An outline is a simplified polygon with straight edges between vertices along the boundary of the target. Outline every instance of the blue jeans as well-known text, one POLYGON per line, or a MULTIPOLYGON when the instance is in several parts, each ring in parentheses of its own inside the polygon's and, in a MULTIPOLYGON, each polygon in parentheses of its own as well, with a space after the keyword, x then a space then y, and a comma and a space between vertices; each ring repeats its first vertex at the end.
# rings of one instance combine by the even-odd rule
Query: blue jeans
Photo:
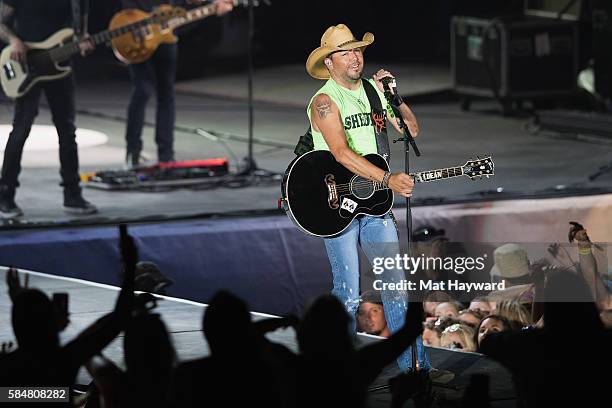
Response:
MULTIPOLYGON (((356 330, 355 319, 360 300, 360 289, 358 247, 358 243, 370 261, 376 257, 395 257, 399 252, 399 242, 395 223, 389 213, 382 217, 358 216, 341 235, 323 239, 332 269, 333 279, 333 288, 332 292, 345 306, 353 321, 353 330, 356 330)), ((407 293, 403 291, 382 290, 381 294, 386 320, 391 333, 395 333, 404 325, 408 299, 407 293)), ((398 282, 406 278, 403 269, 391 269, 385 271, 376 277, 384 282, 398 282)), ((401 371, 406 371, 412 367, 411 346, 396 359, 401 371)), ((420 335, 417 340, 418 359, 422 369, 429 369, 430 365, 422 343, 420 335)))

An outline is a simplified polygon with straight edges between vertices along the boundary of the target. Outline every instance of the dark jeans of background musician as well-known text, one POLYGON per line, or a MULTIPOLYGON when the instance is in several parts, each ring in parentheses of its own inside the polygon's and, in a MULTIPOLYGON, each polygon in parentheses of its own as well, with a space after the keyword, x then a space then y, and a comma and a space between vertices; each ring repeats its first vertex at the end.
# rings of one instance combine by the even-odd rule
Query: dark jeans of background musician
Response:
POLYGON ((156 91, 157 99, 155 141, 157 145, 158 155, 158 161, 163 162, 174 160, 173 141, 173 133, 175 121, 175 101, 174 88, 177 60, 177 44, 163 44, 155 52, 150 59, 142 63, 129 65, 129 70, 133 85, 133 89, 128 109, 128 116, 126 133, 127 151, 129 155, 140 154, 142 147, 142 133, 145 117, 146 105, 152 93, 156 91))
POLYGON ((5 150, 0 184, 5 185, 9 190, 13 190, 19 185, 18 178, 21 168, 21 162, 24 145, 29 134, 38 110, 41 93, 44 91, 59 138, 60 172, 63 186, 67 189, 78 188, 79 180, 78 169, 79 165, 74 123, 75 119, 75 87, 72 75, 66 78, 54 81, 38 83, 26 94, 15 101, 13 124, 13 129, 9 136, 5 150))

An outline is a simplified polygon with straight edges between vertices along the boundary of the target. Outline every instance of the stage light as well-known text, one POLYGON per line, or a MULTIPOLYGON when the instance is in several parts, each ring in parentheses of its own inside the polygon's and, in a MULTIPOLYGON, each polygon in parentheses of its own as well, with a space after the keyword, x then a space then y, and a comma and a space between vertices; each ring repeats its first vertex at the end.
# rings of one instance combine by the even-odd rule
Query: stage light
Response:
MULTIPOLYGON (((36 151, 59 150, 58 137, 55 127, 46 125, 33 125, 23 151, 36 151)), ((79 148, 103 145, 108 142, 108 136, 101 132, 89 129, 80 128, 76 130, 76 138, 79 148)), ((4 151, 9 134, 12 130, 12 125, 0 125, 0 151, 4 151)))

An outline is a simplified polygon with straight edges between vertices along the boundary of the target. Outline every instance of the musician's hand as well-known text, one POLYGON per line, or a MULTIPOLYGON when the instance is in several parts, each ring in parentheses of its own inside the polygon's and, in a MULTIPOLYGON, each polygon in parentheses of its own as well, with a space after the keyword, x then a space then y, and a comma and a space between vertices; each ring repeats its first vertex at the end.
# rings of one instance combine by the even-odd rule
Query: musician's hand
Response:
MULTIPOLYGON (((385 91, 381 82, 381 79, 386 77, 390 77, 394 78, 394 75, 390 73, 390 72, 383 69, 380 69, 379 71, 375 73, 372 77, 381 93, 385 91)), ((390 87, 391 91, 392 94, 393 92, 393 88, 390 87)))
POLYGON ((23 42, 19 38, 15 37, 10 42, 12 49, 10 56, 12 60, 25 64, 26 62, 27 48, 23 42))
POLYGON ((91 41, 91 36, 87 33, 81 37, 79 42, 79 46, 80 54, 83 58, 89 54, 94 50, 95 46, 92 40, 91 41))
POLYGON ((28 289, 29 283, 29 274, 25 274, 24 284, 22 284, 20 280, 19 273, 18 269, 10 267, 6 274, 6 282, 8 290, 9 296, 11 298, 12 302, 20 292, 25 289, 28 289))
POLYGON ((389 188, 393 191, 405 197, 411 197, 414 186, 414 182, 413 178, 405 173, 395 173, 390 176, 389 181, 389 188))
POLYGON ((233 2, 230 0, 215 0, 213 4, 215 5, 215 11, 217 16, 221 16, 226 14, 232 10, 233 8, 233 2))
POLYGON ((573 238, 574 239, 579 242, 590 242, 586 229, 582 228, 577 228, 571 227, 570 230, 570 234, 572 234, 573 238))

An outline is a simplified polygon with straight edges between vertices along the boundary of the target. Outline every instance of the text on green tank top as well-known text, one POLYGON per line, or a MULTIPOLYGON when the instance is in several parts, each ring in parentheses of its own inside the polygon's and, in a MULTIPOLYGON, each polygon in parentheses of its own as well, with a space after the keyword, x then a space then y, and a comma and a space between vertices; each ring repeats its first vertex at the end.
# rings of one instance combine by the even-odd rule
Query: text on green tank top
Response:
MULTIPOLYGON (((377 153, 377 146, 372 122, 371 107, 366 93, 362 83, 357 90, 351 90, 338 85, 333 79, 329 79, 321 89, 314 95, 309 104, 307 109, 307 113, 312 125, 311 110, 312 101, 318 94, 325 94, 329 96, 337 106, 339 110, 341 119, 347 139, 349 147, 358 154, 363 155, 373 153, 377 153)), ((315 130, 313 125, 312 130, 314 150, 330 150, 321 133, 315 130)), ((372 80, 368 80, 375 88, 381 101, 381 106, 386 106, 387 102, 372 80)), ((386 111, 384 113, 386 117, 386 111)))

